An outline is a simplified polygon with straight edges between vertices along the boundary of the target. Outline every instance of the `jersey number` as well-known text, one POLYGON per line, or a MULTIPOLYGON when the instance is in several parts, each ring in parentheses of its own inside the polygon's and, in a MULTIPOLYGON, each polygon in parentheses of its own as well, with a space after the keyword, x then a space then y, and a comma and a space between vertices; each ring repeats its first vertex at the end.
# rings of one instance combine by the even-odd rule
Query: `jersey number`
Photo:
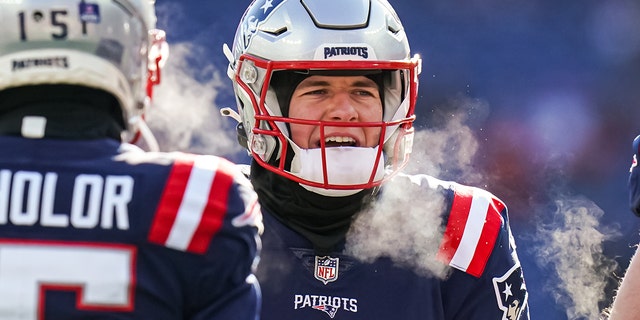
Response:
POLYGON ((132 311, 133 304, 135 249, 128 247, 123 247, 62 243, 22 243, 0 242, 0 319, 36 320, 44 318, 44 298, 46 292, 54 290, 76 291, 76 308, 82 310, 115 311, 132 311))
MULTIPOLYGON (((68 34, 68 24, 60 20, 68 15, 66 10, 51 10, 50 15, 50 23, 53 28, 59 29, 51 33, 51 37, 56 40, 61 40, 67 38, 68 34)), ((20 11, 18 14, 18 19, 20 34, 20 38, 22 42, 27 40, 27 17, 24 11, 20 11)), ((45 18, 44 14, 40 11, 35 11, 30 17, 37 23, 44 23, 45 18)))

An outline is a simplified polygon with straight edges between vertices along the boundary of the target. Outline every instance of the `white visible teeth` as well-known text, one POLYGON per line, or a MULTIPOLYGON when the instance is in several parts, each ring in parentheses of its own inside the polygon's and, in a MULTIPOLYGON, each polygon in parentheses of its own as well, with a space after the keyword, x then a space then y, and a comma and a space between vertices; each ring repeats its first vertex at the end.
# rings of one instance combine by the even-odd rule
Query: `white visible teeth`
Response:
POLYGON ((330 137, 325 139, 325 142, 345 143, 355 143, 355 139, 354 139, 350 137, 330 137))

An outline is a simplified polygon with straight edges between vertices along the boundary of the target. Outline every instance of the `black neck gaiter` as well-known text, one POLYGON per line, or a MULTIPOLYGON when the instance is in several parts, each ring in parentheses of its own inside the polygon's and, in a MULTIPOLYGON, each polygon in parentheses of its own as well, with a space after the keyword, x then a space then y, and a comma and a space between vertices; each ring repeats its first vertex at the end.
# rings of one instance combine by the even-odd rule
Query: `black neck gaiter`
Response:
POLYGON ((295 182, 285 178, 263 168, 253 161, 251 167, 251 180, 259 197, 261 205, 283 223, 304 236, 312 242, 318 254, 327 254, 339 243, 343 240, 351 224, 353 217, 369 203, 374 193, 373 189, 361 191, 353 195, 344 197, 327 197, 308 191, 295 182))

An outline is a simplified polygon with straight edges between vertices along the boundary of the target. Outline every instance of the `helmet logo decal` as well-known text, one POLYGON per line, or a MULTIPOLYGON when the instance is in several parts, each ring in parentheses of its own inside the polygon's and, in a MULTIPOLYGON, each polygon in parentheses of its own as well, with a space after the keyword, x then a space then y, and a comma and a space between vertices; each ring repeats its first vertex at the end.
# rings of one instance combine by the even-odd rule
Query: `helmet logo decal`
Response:
POLYGON ((87 3, 83 0, 79 5, 79 10, 80 20, 85 23, 100 23, 100 9, 98 4, 87 3))
POLYGON ((263 13, 266 13, 267 10, 273 7, 273 3, 272 5, 273 0, 266 0, 264 4, 259 8, 263 9, 263 13))
POLYGON ((256 32, 259 24, 268 18, 268 16, 272 13, 274 8, 285 0, 258 0, 246 13, 242 21, 241 29, 242 35, 241 37, 243 41, 243 49, 246 49, 249 45, 253 36, 256 32), (263 3, 260 7, 259 3, 263 3))

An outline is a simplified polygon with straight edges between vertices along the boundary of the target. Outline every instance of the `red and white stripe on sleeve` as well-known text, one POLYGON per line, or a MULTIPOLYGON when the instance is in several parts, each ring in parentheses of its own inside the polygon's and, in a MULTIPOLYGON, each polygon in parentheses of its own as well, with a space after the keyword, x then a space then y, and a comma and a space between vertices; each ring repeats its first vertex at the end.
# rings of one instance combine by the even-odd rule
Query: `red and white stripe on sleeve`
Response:
POLYGON ((450 214, 437 257, 446 264, 477 277, 481 276, 493 249, 502 225, 502 218, 500 214, 505 208, 505 204, 485 190, 455 184, 454 197, 450 214))
POLYGON ((228 161, 214 156, 202 155, 190 155, 176 159, 157 208, 148 238, 150 242, 159 244, 179 250, 197 253, 203 253, 207 250, 211 240, 221 227, 228 209, 228 195, 233 182, 233 175, 228 170, 233 166, 228 161))

